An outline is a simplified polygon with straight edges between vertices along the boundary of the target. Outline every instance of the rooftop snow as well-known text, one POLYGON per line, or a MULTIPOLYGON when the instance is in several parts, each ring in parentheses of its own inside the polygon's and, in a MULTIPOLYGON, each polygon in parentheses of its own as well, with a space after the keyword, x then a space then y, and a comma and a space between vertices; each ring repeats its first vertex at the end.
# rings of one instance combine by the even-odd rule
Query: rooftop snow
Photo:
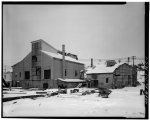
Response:
POLYGON ((58 80, 65 82, 85 82, 85 80, 75 79, 66 79, 58 78, 58 80))
MULTIPOLYGON (((42 52, 48 55, 49 56, 53 57, 54 58, 62 59, 62 55, 58 53, 53 53, 41 50, 41 52, 42 52)), ((75 59, 68 56, 65 56, 65 60, 77 63, 85 64, 75 59)))
POLYGON ((94 68, 92 69, 93 68, 88 68, 86 74, 99 73, 113 73, 115 69, 119 67, 121 65, 125 63, 119 63, 111 67, 107 67, 106 64, 102 64, 98 65, 94 68))

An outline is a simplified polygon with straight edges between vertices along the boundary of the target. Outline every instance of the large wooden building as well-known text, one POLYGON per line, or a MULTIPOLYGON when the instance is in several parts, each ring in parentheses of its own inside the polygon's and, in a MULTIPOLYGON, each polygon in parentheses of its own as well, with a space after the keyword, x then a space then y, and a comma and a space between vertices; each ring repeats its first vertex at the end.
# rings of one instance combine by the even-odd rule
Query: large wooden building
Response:
POLYGON ((125 86, 134 86, 136 85, 137 77, 137 73, 136 68, 132 67, 133 66, 126 64, 128 63, 125 63, 121 64, 116 64, 113 66, 109 66, 103 65, 97 66, 93 69, 88 70, 86 74, 87 74, 87 78, 91 80, 92 81, 88 83, 91 84, 88 86, 93 87, 97 87, 114 88, 121 88, 125 86))
POLYGON ((70 53, 66 53, 65 50, 65 46, 63 45, 62 51, 60 51, 56 49, 47 43, 43 40, 40 39, 40 40, 33 41, 31 42, 32 46, 32 50, 23 60, 12 66, 13 70, 12 81, 13 79, 13 86, 27 88, 56 88, 58 87, 57 83, 58 83, 57 79, 59 78, 68 79, 79 79, 81 78, 81 74, 80 71, 83 70, 84 70, 84 64, 78 61, 78 60, 77 56, 70 53))

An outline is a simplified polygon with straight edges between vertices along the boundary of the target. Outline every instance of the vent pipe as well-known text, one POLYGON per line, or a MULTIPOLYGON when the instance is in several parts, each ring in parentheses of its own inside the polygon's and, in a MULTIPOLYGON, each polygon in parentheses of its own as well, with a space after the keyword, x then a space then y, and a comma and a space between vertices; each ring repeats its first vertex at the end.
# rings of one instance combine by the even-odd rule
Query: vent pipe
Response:
POLYGON ((65 76, 65 45, 63 43, 62 48, 62 77, 64 80, 65 76))

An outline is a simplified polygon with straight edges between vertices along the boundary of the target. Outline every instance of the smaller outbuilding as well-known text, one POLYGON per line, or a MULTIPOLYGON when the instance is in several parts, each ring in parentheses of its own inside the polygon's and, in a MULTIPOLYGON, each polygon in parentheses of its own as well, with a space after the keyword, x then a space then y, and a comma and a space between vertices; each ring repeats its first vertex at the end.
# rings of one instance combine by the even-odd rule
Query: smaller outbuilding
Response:
POLYGON ((136 86, 137 77, 137 73, 136 68, 131 66, 126 63, 119 63, 112 66, 107 66, 106 64, 98 65, 94 68, 92 70, 92 68, 87 70, 86 75, 87 73, 87 79, 91 80, 90 81, 88 84, 89 87, 94 87, 111 88, 121 88, 127 86, 136 86))
POLYGON ((12 85, 12 72, 10 71, 6 71, 8 72, 3 72, 3 78, 8 86, 11 87, 12 85))

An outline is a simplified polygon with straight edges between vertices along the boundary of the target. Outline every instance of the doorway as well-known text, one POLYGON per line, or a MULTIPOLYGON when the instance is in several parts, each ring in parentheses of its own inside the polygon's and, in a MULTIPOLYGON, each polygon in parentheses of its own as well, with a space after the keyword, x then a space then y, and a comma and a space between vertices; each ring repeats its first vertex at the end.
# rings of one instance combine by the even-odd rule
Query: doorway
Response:
POLYGON ((98 87, 98 80, 94 80, 93 83, 93 87, 98 87))
POLYGON ((48 88, 48 83, 43 83, 43 88, 46 89, 48 88))

